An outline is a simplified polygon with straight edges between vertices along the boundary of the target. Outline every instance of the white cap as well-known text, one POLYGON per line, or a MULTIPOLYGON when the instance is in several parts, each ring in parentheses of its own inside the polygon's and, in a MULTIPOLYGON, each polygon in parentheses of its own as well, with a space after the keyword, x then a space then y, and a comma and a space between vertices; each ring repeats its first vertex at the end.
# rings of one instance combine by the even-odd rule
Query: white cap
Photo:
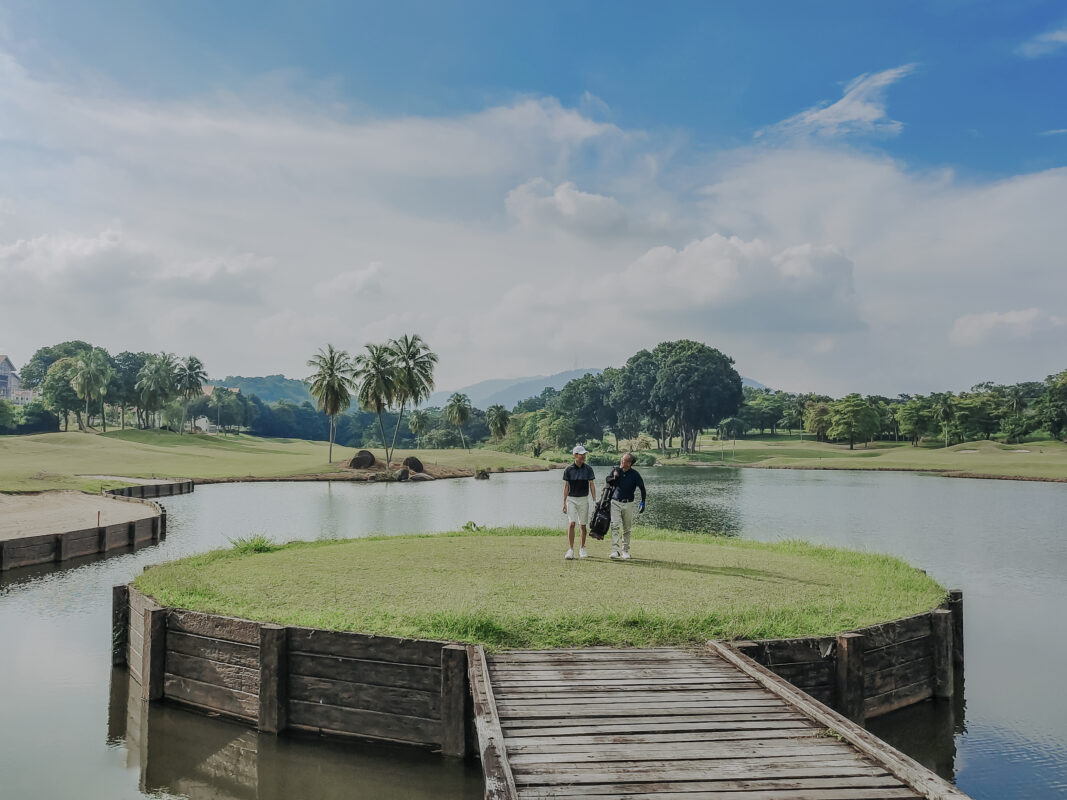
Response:
POLYGON ((572 454, 586 454, 586 449, 581 445, 577 445, 572 449, 572 454))

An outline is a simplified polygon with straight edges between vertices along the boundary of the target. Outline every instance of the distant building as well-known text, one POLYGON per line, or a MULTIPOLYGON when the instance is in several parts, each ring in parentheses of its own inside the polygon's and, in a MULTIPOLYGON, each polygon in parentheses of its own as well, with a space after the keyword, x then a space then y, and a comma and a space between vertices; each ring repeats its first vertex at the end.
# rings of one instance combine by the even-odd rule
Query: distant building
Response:
POLYGON ((10 401, 14 399, 15 392, 20 390, 21 384, 13 363, 7 355, 0 354, 0 397, 10 401))

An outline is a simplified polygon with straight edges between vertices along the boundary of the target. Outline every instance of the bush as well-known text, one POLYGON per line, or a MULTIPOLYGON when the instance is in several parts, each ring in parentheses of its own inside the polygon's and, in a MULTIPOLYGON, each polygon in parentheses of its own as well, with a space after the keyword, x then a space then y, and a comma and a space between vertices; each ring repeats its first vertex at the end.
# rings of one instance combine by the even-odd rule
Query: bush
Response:
POLYGON ((656 456, 651 453, 645 452, 635 453, 635 464, 639 466, 654 466, 657 462, 656 456))
POLYGON ((240 537, 229 540, 234 550, 239 553, 245 555, 256 553, 261 553, 270 552, 277 549, 277 545, 268 537, 262 534, 254 534, 248 537, 240 537))

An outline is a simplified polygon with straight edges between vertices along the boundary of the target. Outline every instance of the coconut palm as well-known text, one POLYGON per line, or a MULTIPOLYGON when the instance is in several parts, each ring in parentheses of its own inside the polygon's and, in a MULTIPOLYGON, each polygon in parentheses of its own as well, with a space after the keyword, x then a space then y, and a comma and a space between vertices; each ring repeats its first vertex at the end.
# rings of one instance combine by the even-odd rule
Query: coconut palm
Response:
POLYGON ((318 409, 328 415, 330 419, 329 450, 328 460, 332 463, 332 450, 336 427, 336 416, 350 407, 352 394, 355 388, 353 362, 347 351, 334 349, 329 343, 325 351, 321 350, 307 362, 308 366, 314 368, 315 372, 305 380, 311 394, 316 398, 318 409))
POLYGON ((97 399, 101 400, 101 415, 106 433, 106 422, 103 411, 103 398, 106 394, 108 385, 112 375, 112 371, 108 356, 102 349, 95 348, 77 359, 71 385, 78 397, 85 400, 85 406, 86 426, 90 423, 89 414, 91 401, 97 399))
POLYGON ((502 439, 506 433, 510 420, 510 414, 503 405, 496 404, 489 406, 486 410, 486 420, 489 428, 492 435, 498 439, 502 439))
POLYGON ((408 428, 416 438, 416 447, 418 448, 420 444, 420 436, 428 429, 429 423, 429 417, 426 412, 418 409, 414 409, 409 416, 408 428))
POLYGON ((406 406, 410 402, 414 408, 429 396, 434 387, 433 371, 439 357, 430 350, 419 334, 403 336, 392 341, 389 346, 394 356, 394 364, 396 383, 395 401, 400 408, 390 447, 386 455, 387 464, 391 450, 395 448, 396 440, 406 406))
POLYGON ((144 365, 138 373, 138 380, 134 387, 140 395, 143 406, 147 412, 157 412, 176 394, 176 382, 175 375, 177 365, 175 355, 162 352, 157 355, 149 356, 144 365))
MULTIPOLYGON (((182 422, 179 429, 180 433, 184 430, 185 416, 188 410, 190 401, 201 396, 203 392, 203 382, 208 378, 203 363, 196 356, 189 356, 178 364, 175 371, 175 384, 178 396, 184 401, 182 409, 182 422)), ((190 432, 192 432, 192 420, 190 420, 190 432)))
POLYGON ((931 409, 933 418, 941 424, 945 440, 945 447, 950 446, 950 437, 952 426, 955 421, 956 409, 955 399, 951 392, 931 394, 932 405, 931 409))
POLYGON ((470 399, 466 394, 458 393, 452 393, 443 410, 445 418, 451 423, 458 427, 461 438, 461 442, 464 448, 468 450, 463 433, 463 426, 471 416, 472 408, 470 399))
POLYGON ((358 402, 362 408, 376 413, 383 444, 386 448, 386 464, 388 468, 389 460, 388 441, 384 430, 383 415, 387 408, 394 403, 397 393, 396 361, 394 352, 388 344, 381 345, 367 344, 364 352, 356 356, 353 361, 358 402))

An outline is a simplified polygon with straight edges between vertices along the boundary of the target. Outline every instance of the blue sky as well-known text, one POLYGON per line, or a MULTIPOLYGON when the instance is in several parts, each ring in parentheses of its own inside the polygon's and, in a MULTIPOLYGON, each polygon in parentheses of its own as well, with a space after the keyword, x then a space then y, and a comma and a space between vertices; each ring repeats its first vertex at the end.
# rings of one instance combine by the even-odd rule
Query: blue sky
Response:
POLYGON ((1039 378, 1060 368, 1067 323, 1053 297, 1063 297, 1061 209, 1067 208, 1067 7, 1056 2, 802 3, 254 3, 16 2, 0 3, 0 167, 10 179, 0 190, 0 277, 54 276, 72 295, 47 303, 41 286, 0 302, 14 326, 0 326, 0 347, 22 360, 59 330, 115 348, 196 350, 214 374, 280 371, 298 375, 308 354, 327 341, 350 348, 415 327, 442 351, 444 384, 615 362, 668 336, 691 335, 722 347, 752 377, 784 388, 896 392, 965 387, 976 381, 1039 378), (595 342, 576 355, 566 328, 576 316, 610 328, 612 313, 576 310, 569 281, 599 287, 605 274, 620 283, 617 306, 635 309, 636 323, 624 340, 595 342), (167 314, 138 345, 131 326, 81 316, 76 298, 109 280, 115 288, 104 302, 166 303, 167 314), (237 347, 197 331, 213 314, 246 329, 270 319, 263 349, 237 347), (476 318, 493 325, 548 326, 550 335, 481 342, 476 318), (646 299, 657 287, 684 302, 646 299), (367 322, 353 329, 345 305, 367 322))

